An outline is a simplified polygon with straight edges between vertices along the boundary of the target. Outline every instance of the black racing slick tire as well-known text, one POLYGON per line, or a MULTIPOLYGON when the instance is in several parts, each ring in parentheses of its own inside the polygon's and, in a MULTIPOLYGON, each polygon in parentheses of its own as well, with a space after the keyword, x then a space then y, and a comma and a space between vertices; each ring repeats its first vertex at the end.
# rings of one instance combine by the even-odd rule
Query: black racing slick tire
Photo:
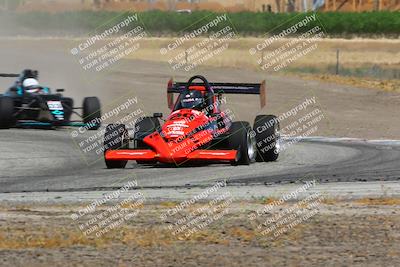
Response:
MULTIPOLYGON (((138 121, 135 125, 135 137, 134 148, 137 149, 149 149, 149 148, 143 141, 143 140, 146 136, 151 134, 161 128, 160 123, 158 119, 154 117, 145 117, 141 119, 143 120, 138 121)), ((136 160, 137 164, 153 164, 157 162, 155 161, 150 161, 136 160)))
POLYGON ((280 127, 279 122, 276 116, 272 115, 258 115, 255 119, 253 128, 256 141, 257 153, 256 162, 264 162, 275 161, 279 158, 280 134, 280 127))
POLYGON ((96 97, 85 97, 83 103, 83 112, 82 116, 83 118, 83 122, 89 126, 88 129, 91 130, 97 130, 101 125, 101 107, 99 99, 96 97))
MULTIPOLYGON (((129 149, 129 137, 128 132, 124 124, 111 124, 106 127, 105 131, 104 140, 104 154, 109 150, 129 149)), ((127 163, 127 161, 106 160, 105 158, 105 163, 108 169, 125 168, 127 163)))
POLYGON ((256 152, 254 135, 253 137, 252 132, 251 125, 247 122, 241 121, 233 122, 230 129, 228 138, 229 148, 237 150, 237 154, 236 159, 232 161, 232 165, 248 165, 255 160, 256 152))
POLYGON ((11 127, 15 124, 14 111, 14 102, 12 98, 3 96, 0 96, 0 129, 7 129, 11 127))

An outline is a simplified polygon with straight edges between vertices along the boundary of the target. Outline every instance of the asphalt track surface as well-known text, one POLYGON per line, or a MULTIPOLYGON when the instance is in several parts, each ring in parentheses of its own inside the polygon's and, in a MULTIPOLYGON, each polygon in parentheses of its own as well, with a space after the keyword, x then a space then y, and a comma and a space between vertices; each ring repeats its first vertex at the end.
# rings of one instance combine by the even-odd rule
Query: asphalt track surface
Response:
POLYGON ((365 142, 360 140, 345 140, 341 141, 337 139, 305 140, 291 146, 283 152, 277 162, 263 163, 255 163, 249 166, 241 166, 233 167, 228 164, 214 164, 199 166, 183 166, 179 167, 159 165, 155 166, 148 166, 138 165, 133 162, 129 163, 126 169, 118 170, 107 170, 101 157, 94 157, 90 159, 95 163, 88 164, 80 157, 78 148, 74 146, 68 130, 51 131, 19 129, 1 131, 0 145, 2 149, 0 159, 0 184, 1 192, 55 191, 105 190, 121 187, 129 181, 136 180, 139 186, 145 188, 205 186, 210 185, 217 181, 226 180, 230 183, 236 185, 288 183, 303 180, 315 179, 321 182, 386 181, 400 180, 400 142, 378 143, 365 142))
MULTIPOLYGON (((281 154, 277 162, 265 163, 255 163, 249 166, 241 166, 233 167, 228 164, 215 164, 191 167, 158 166, 143 166, 130 162, 124 170, 107 170, 101 157, 82 158, 82 154, 72 139, 70 129, 54 130, 20 129, 0 130, 0 193, 11 192, 50 191, 77 191, 110 189, 117 188, 134 179, 138 182, 139 187, 153 188, 207 186, 217 181, 226 180, 230 183, 237 185, 287 183, 303 180, 315 179, 320 182, 375 181, 388 180, 395 181, 400 179, 400 142, 371 142, 360 140, 350 140, 322 138, 306 139, 291 146, 281 154)), ((167 113, 164 89, 169 77, 174 76, 178 80, 186 80, 191 74, 174 74, 166 65, 132 60, 122 61, 110 71, 100 74, 83 72, 69 54, 56 43, 49 45, 43 42, 7 41, 0 44, 0 56, 7 66, 3 66, 1 72, 15 72, 27 67, 42 69, 41 76, 52 87, 67 88, 67 95, 73 96, 79 103, 84 96, 98 95, 103 103, 108 103, 111 99, 129 92, 139 97, 144 111, 150 113, 160 111, 167 113)), ((343 86, 305 82, 299 80, 276 76, 266 76, 257 72, 209 68, 197 70, 197 73, 205 74, 212 80, 227 81, 256 82, 266 77, 269 90, 268 97, 269 108, 276 114, 286 111, 307 97, 316 96, 328 119, 321 124, 317 135, 342 137, 348 136, 372 139, 398 139, 398 106, 400 100, 398 95, 392 96, 382 93, 343 86), (363 115, 365 103, 369 103, 368 110, 374 117, 367 117, 363 115), (358 99, 352 105, 346 104, 349 98, 358 99), (341 112, 347 108, 348 112, 341 112), (332 102, 334 96, 336 101, 332 102)), ((247 96, 242 98, 233 97, 231 103, 241 120, 251 120, 258 114, 268 112, 257 110, 257 100, 247 96)), ((0 80, 0 85, 4 88, 13 81, 0 80)))

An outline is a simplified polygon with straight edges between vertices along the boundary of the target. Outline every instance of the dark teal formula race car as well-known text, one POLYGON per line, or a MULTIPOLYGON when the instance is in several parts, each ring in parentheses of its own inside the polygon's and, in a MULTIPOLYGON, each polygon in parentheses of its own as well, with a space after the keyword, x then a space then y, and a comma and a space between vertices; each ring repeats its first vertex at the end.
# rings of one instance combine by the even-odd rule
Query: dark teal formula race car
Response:
POLYGON ((17 77, 16 81, 4 94, 0 94, 0 128, 4 129, 16 127, 51 128, 49 129, 65 126, 76 126, 94 130, 100 128, 101 109, 100 102, 97 97, 86 97, 84 98, 82 107, 74 107, 74 103, 73 99, 62 95, 63 89, 56 89, 54 93, 50 88, 41 86, 38 81, 38 71, 29 69, 25 69, 21 74, 0 74, 0 77, 17 77), (70 117, 74 114, 78 115, 79 120, 72 121, 70 117))

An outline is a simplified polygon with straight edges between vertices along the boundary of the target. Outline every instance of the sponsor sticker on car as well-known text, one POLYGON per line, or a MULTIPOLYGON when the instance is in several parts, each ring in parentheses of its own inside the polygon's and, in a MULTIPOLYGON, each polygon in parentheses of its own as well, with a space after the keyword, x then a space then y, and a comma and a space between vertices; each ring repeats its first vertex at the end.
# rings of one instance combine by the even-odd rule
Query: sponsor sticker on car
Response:
POLYGON ((47 101, 47 106, 48 104, 49 109, 56 119, 61 120, 65 119, 64 118, 64 114, 63 107, 61 101, 47 101))

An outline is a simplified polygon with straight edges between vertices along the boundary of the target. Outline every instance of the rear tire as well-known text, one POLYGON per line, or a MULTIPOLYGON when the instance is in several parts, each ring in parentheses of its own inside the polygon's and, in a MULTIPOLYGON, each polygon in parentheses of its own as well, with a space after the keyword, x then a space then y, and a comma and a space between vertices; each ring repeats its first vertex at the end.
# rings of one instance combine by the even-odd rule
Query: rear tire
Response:
POLYGON ((275 161, 279 158, 280 132, 280 126, 276 116, 272 115, 259 115, 255 118, 254 127, 255 137, 257 144, 257 156, 256 158, 257 162, 262 162, 275 161))
POLYGON ((90 124, 88 128, 90 130, 97 130, 101 125, 100 119, 101 117, 101 107, 99 99, 96 97, 85 97, 83 103, 83 122, 86 124, 90 124))
POLYGON ((146 136, 156 131, 160 128, 160 123, 158 119, 154 117, 143 117, 143 119, 139 121, 135 124, 135 133, 140 133, 146 136))
POLYGON ((228 139, 229 147, 233 149, 237 150, 237 155, 236 159, 232 163, 232 165, 248 165, 255 160, 256 153, 255 142, 255 138, 251 135, 252 131, 250 124, 248 122, 240 121, 238 122, 233 122, 230 130, 228 139))
MULTIPOLYGON (((111 124, 106 127, 104 138, 104 154, 109 150, 129 149, 129 137, 128 132, 124 124, 111 124)), ((108 169, 122 168, 126 168, 127 161, 104 160, 108 169)))
MULTIPOLYGON (((159 129, 160 127, 160 123, 158 119, 154 117, 144 117, 143 119, 135 124, 135 141, 134 145, 135 149, 149 149, 149 148, 142 140, 147 136, 153 133, 159 129)), ((157 162, 158 161, 150 161, 136 160, 137 164, 153 164, 157 162)))
POLYGON ((14 126, 15 122, 14 113, 14 103, 13 99, 9 97, 1 96, 0 99, 0 129, 7 129, 13 126, 14 126))

